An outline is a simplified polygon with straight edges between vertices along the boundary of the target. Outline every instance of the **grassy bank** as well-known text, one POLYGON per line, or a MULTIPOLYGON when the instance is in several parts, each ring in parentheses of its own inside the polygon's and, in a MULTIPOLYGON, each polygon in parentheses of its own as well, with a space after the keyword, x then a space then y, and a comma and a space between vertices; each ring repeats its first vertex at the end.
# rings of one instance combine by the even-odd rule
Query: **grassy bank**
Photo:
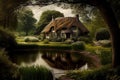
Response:
MULTIPOLYGON (((106 65, 108 66, 104 66, 97 69, 84 71, 80 72, 82 71, 76 71, 68 72, 65 76, 75 80, 120 80, 120 68, 113 69, 109 66, 111 65, 106 65)), ((61 78, 58 80, 61 80, 62 76, 61 78)))
POLYGON ((64 50, 71 50, 71 46, 66 44, 56 43, 52 42, 48 44, 44 44, 43 42, 36 42, 34 43, 19 43, 16 48, 17 49, 24 49, 22 50, 27 49, 51 49, 64 50))
POLYGON ((93 46, 89 44, 87 45, 86 46, 86 51, 91 52, 91 54, 95 54, 96 55, 100 58, 102 66, 103 65, 104 65, 112 63, 112 52, 111 48, 101 47, 103 46, 93 46))
POLYGON ((32 66, 30 67, 21 67, 19 71, 20 71, 21 76, 21 80, 53 80, 53 76, 50 70, 49 70, 43 66, 32 66))

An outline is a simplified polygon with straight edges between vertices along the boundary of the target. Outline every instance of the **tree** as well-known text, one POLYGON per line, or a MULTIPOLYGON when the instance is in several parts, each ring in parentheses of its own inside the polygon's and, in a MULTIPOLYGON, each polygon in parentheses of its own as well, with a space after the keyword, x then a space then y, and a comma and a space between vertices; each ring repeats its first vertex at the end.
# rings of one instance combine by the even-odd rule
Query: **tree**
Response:
POLYGON ((84 22, 85 26, 89 29, 90 33, 90 36, 92 40, 95 38, 95 34, 98 29, 103 28, 107 28, 107 25, 100 14, 101 13, 97 10, 99 9, 95 9, 93 13, 92 11, 92 15, 89 17, 93 17, 89 20, 90 21, 84 22))
POLYGON ((63 13, 59 12, 60 11, 50 10, 46 10, 48 11, 44 11, 40 17, 40 19, 38 23, 38 27, 36 33, 39 34, 44 28, 52 19, 52 17, 55 18, 60 17, 64 17, 63 13))
POLYGON ((112 60, 113 65, 112 63, 113 67, 117 67, 120 66, 120 61, 119 63, 120 57, 120 51, 119 47, 120 43, 120 38, 117 36, 120 35, 120 29, 117 21, 114 13, 109 3, 105 0, 100 1, 100 0, 98 2, 96 1, 98 5, 99 6, 97 6, 99 10, 100 10, 102 15, 104 19, 108 25, 109 30, 111 35, 112 47, 112 54, 113 52, 112 58, 113 62, 112 60))
POLYGON ((35 30, 35 25, 34 25, 36 21, 36 20, 37 19, 33 18, 33 14, 31 10, 29 9, 24 9, 26 8, 19 10, 18 19, 18 28, 17 29, 19 32, 24 31, 26 34, 27 36, 29 32, 35 30))

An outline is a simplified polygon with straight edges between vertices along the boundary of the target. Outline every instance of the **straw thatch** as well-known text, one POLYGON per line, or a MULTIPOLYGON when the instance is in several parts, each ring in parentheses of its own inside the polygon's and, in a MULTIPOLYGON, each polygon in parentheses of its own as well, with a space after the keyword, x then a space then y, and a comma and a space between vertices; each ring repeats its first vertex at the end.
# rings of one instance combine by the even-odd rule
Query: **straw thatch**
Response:
POLYGON ((61 17, 59 18, 53 19, 43 30, 42 32, 47 33, 49 33, 52 27, 54 27, 54 31, 62 30, 62 28, 66 28, 68 30, 73 26, 74 26, 78 27, 82 34, 83 33, 88 33, 89 31, 87 29, 80 21, 77 17, 61 17))

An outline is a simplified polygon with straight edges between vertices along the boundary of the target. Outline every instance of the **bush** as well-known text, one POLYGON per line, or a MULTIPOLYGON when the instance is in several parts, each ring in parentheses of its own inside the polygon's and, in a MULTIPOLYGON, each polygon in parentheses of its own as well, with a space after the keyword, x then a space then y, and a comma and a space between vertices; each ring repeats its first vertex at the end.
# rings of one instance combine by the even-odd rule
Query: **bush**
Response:
POLYGON ((80 80, 111 80, 107 78, 107 77, 110 72, 110 67, 108 65, 97 69, 84 71, 82 72, 71 72, 67 74, 67 76, 73 78, 71 79, 80 80))
POLYGON ((31 36, 27 36, 29 37, 25 37, 24 40, 26 42, 39 42, 39 39, 35 37, 31 36))
POLYGON ((82 41, 77 41, 79 42, 75 42, 71 44, 71 48, 74 50, 85 50, 85 43, 82 41))
POLYGON ((113 63, 112 62, 112 53, 108 51, 102 50, 101 49, 101 53, 99 55, 102 65, 105 65, 113 63))
POLYGON ((91 42, 89 38, 87 37, 80 37, 79 36, 78 41, 83 41, 87 43, 91 42))
POLYGON ((13 49, 16 45, 17 44, 14 36, 13 33, 12 34, 9 30, 1 29, 0 27, 0 47, 7 49, 5 50, 9 50, 13 49))
POLYGON ((30 41, 29 38, 25 38, 24 40, 25 42, 29 42, 30 41))
POLYGON ((22 67, 20 68, 21 80, 53 80, 53 76, 50 70, 49 70, 43 66, 32 66, 30 67, 22 67))
POLYGON ((99 46, 86 45, 86 51, 91 52, 89 53, 95 54, 99 57, 102 65, 110 64, 112 61, 112 52, 110 48, 106 48, 99 46))
POLYGON ((79 71, 73 71, 66 73, 68 74, 64 76, 66 76, 73 79, 74 80, 120 80, 120 67, 116 68, 114 68, 114 69, 110 67, 112 65, 105 65, 107 66, 103 66, 97 69, 91 70, 81 71, 83 72, 79 71))
POLYGON ((73 40, 69 39, 68 39, 64 41, 65 44, 69 44, 73 43, 73 40))
POLYGON ((109 31, 105 28, 102 28, 98 29, 98 30, 95 35, 95 39, 98 40, 108 40, 110 37, 109 31))
POLYGON ((0 80, 15 80, 15 78, 18 78, 18 74, 16 73, 18 73, 18 69, 17 66, 13 65, 13 64, 8 58, 8 56, 7 56, 5 51, 4 50, 0 50, 0 66, 1 64, 0 69, 0 80))
POLYGON ((49 44, 49 40, 47 39, 46 39, 42 42, 45 44, 49 44))
POLYGON ((111 47, 111 43, 110 40, 99 40, 98 42, 101 46, 106 47, 111 47))

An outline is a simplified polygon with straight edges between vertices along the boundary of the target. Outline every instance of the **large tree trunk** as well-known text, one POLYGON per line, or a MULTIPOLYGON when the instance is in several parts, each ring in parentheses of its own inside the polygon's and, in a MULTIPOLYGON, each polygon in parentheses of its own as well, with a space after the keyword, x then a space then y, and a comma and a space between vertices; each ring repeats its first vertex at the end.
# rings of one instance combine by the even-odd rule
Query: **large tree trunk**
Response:
POLYGON ((112 55, 113 53, 112 58, 112 63, 113 67, 117 67, 120 66, 120 47, 119 49, 120 43, 120 37, 119 39, 120 33, 120 29, 117 21, 114 13, 109 3, 105 0, 99 0, 97 1, 102 4, 97 5, 97 6, 101 13, 104 19, 108 25, 109 30, 111 35, 112 47, 112 55))

